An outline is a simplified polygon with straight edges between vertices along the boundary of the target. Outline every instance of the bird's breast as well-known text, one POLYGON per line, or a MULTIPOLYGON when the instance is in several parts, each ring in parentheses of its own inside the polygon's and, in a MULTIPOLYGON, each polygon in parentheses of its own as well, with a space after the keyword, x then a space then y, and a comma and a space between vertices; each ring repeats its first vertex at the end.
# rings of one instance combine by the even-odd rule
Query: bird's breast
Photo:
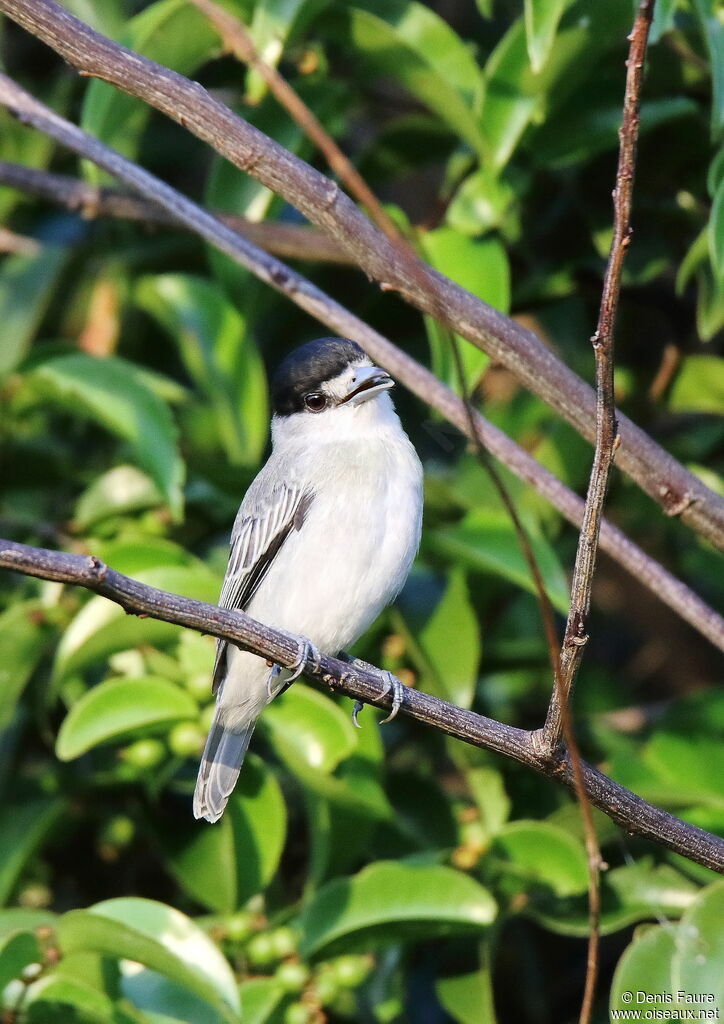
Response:
POLYGON ((265 623, 309 637, 321 650, 334 653, 351 645, 402 588, 419 543, 422 505, 422 472, 417 455, 405 435, 400 438, 382 438, 374 442, 330 446, 327 452, 320 452, 315 466, 310 467, 309 484, 314 495, 301 528, 289 535, 247 611, 265 623))

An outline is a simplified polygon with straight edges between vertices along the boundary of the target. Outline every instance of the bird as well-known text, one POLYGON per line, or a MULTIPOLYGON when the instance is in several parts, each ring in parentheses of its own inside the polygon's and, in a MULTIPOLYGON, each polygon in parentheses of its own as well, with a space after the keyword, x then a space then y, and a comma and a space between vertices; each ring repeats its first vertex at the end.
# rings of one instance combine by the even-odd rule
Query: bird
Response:
MULTIPOLYGON (((389 393, 395 382, 386 371, 373 364, 362 348, 347 338, 327 337, 305 343, 288 353, 270 380, 272 453, 244 495, 231 534, 229 558, 219 600, 221 608, 243 610, 256 620, 299 637, 299 656, 292 668, 282 668, 218 639, 211 687, 216 699, 212 722, 201 761, 193 800, 194 817, 218 822, 234 788, 259 714, 300 674, 310 655, 347 656, 346 652, 402 589, 419 546, 422 524, 423 472, 420 460, 399 419, 389 393)), ((393 718, 402 700, 402 684, 385 672, 387 693, 393 687, 393 718)))

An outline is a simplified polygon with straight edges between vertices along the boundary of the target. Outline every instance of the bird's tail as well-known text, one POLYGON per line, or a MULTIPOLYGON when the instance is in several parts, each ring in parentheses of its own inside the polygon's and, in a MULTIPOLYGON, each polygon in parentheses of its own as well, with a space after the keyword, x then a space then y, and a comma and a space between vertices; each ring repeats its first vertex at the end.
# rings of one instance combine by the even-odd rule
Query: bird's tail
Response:
POLYGON ((204 818, 210 822, 215 822, 221 817, 238 778, 243 760, 256 724, 257 716, 253 716, 249 721, 240 723, 233 729, 219 721, 219 711, 217 707, 201 760, 194 796, 193 811, 196 818, 204 818))

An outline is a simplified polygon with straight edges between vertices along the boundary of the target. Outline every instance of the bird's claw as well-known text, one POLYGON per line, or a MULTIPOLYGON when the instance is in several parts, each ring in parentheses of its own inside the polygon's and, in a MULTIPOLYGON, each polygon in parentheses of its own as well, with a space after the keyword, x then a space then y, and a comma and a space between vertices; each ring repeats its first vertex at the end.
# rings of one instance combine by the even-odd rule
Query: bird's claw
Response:
MULTIPOLYGON (((358 658, 354 658, 341 651, 339 657, 353 667, 357 667, 381 676, 384 684, 384 689, 381 696, 385 696, 392 691, 392 707, 389 715, 379 723, 383 724, 392 721, 397 715, 403 703, 404 697, 404 684, 389 671, 382 670, 358 658)), ((352 712, 352 721, 355 727, 361 728, 358 718, 359 713, 363 710, 364 704, 358 700, 354 704, 352 712)))
POLYGON ((299 677, 303 672, 307 661, 311 659, 313 663, 315 670, 318 670, 321 660, 321 655, 318 649, 307 639, 300 637, 298 640, 298 649, 297 656, 292 664, 288 668, 292 671, 292 675, 288 678, 287 683, 290 683, 299 677))
POLYGON ((386 695, 392 690, 392 705, 391 710, 388 716, 381 720, 380 724, 384 724, 393 720, 397 715, 404 701, 404 685, 398 678, 388 671, 384 671, 382 674, 385 679, 385 687, 382 696, 386 695))

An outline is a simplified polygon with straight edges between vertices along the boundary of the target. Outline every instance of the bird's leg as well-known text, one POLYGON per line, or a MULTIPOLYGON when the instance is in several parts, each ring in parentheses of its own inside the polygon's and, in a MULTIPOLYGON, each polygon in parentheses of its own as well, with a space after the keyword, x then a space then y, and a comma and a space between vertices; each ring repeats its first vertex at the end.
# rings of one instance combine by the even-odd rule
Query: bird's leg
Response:
POLYGON ((268 700, 271 701, 274 696, 272 689, 272 680, 276 678, 280 674, 281 670, 278 665, 273 665, 270 670, 267 679, 266 689, 267 689, 268 700))
MULTIPOLYGON (((403 703, 404 697, 404 684, 388 670, 381 670, 359 658, 354 658, 343 651, 338 654, 340 659, 348 663, 354 668, 358 668, 368 671, 381 678, 384 688, 382 696, 386 695, 392 690, 392 707, 389 715, 381 720, 380 724, 388 723, 396 717, 403 703)), ((361 728, 358 721, 358 715, 365 705, 358 699, 353 706, 352 717, 353 723, 357 728, 361 728)))
POLYGON ((290 683, 301 675, 308 660, 312 659, 315 670, 318 670, 321 660, 321 655, 318 649, 308 639, 301 637, 297 637, 298 649, 297 656, 291 666, 289 666, 293 673, 286 683, 290 683))

